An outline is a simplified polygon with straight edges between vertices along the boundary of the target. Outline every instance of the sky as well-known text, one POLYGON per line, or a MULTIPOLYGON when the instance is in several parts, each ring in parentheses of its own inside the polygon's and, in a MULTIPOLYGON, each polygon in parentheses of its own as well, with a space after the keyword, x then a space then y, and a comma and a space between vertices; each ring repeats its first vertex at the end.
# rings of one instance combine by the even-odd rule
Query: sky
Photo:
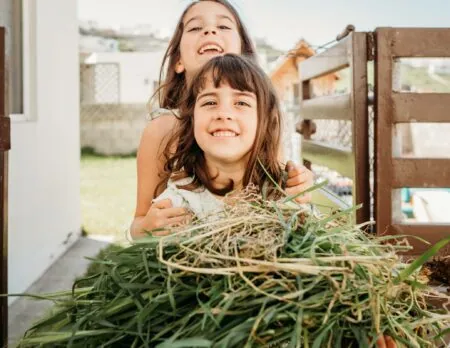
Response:
MULTIPOLYGON (((264 37, 272 45, 283 50, 290 50, 302 38, 315 46, 319 46, 333 40, 344 29, 347 24, 353 24, 357 31, 371 31, 378 27, 392 26, 397 27, 450 27, 450 0, 231 0, 242 16, 243 20, 253 37, 264 37)), ((170 36, 182 11, 191 0, 78 0, 78 15, 80 20, 94 20, 101 26, 117 27, 124 26, 135 26, 141 24, 150 25, 163 36, 170 36)))

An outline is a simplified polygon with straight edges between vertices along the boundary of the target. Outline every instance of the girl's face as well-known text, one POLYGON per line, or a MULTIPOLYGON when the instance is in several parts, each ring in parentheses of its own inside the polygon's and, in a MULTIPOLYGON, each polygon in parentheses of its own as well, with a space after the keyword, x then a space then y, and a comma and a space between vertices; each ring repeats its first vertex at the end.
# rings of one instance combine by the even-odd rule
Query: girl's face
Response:
POLYGON ((194 114, 194 135, 197 143, 203 151, 205 155, 205 159, 214 163, 238 164, 239 163, 246 165, 248 155, 253 146, 256 136, 258 120, 257 113, 257 99, 254 93, 232 89, 227 83, 223 83, 216 89, 211 78, 207 78, 205 88, 198 94, 195 105, 194 114))
POLYGON ((175 68, 177 73, 187 72, 186 73, 188 79, 209 60, 213 57, 229 53, 241 54, 241 40, 237 24, 235 19, 231 12, 222 4, 210 1, 202 1, 190 8, 184 17, 183 22, 184 28, 180 44, 180 53, 181 57, 175 68))

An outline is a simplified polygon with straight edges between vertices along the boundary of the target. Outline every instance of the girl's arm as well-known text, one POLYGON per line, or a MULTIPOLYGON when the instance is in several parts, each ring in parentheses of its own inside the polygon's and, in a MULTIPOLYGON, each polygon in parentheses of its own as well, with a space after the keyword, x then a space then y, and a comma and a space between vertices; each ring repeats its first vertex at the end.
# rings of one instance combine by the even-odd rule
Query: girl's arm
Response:
MULTIPOLYGON (((172 208, 170 201, 165 204, 152 205, 152 201, 154 197, 154 192, 161 179, 160 175, 164 173, 164 167, 165 161, 162 154, 173 129, 174 129, 177 123, 177 119, 171 114, 167 114, 159 117, 149 122, 142 134, 137 153, 137 201, 136 205, 135 216, 130 228, 130 233, 132 238, 137 238, 145 235, 145 230, 150 230, 154 228, 160 227, 167 218, 178 218, 182 219, 185 214, 185 209, 181 208, 172 208)), ((166 188, 161 186, 159 194, 166 188)))

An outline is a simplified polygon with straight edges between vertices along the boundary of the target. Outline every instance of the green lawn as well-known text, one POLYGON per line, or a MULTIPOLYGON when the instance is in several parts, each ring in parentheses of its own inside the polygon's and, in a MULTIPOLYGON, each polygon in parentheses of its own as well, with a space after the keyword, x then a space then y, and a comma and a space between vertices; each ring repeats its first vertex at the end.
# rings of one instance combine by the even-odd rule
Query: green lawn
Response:
POLYGON ((83 229, 87 234, 104 235, 109 235, 114 236, 118 242, 125 240, 124 231, 129 225, 134 214, 136 195, 136 161, 135 157, 107 157, 91 155, 81 155, 81 201, 82 223, 83 229))

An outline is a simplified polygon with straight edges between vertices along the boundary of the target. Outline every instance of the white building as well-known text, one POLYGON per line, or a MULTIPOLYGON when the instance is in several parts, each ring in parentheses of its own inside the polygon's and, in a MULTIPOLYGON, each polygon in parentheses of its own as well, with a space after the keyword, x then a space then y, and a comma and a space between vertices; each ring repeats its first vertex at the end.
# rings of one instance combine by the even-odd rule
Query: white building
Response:
MULTIPOLYGON (((7 27, 7 35, 17 34, 15 23, 23 22, 23 31, 13 40, 10 35, 7 39, 7 56, 13 67, 18 69, 15 76, 20 73, 23 84, 23 98, 15 101, 19 107, 9 110, 15 114, 11 115, 11 149, 9 153, 9 230, 8 277, 10 294, 24 292, 61 254, 65 252, 80 235, 81 225, 80 212, 79 147, 79 76, 77 0, 22 0, 22 8, 17 0, 1 0, 0 11, 4 17, 1 24, 7 27), (19 56, 13 54, 16 49, 22 47, 23 63, 17 60, 19 56), (21 12, 8 18, 12 8, 21 12)), ((16 87, 11 83, 9 88, 14 92, 16 87)), ((19 94, 11 92, 12 98, 16 98, 19 94)))
POLYGON ((119 52, 119 45, 118 40, 114 39, 106 38, 100 36, 88 35, 79 35, 79 52, 119 52))
POLYGON ((82 74, 81 97, 82 103, 96 104, 105 103, 120 103, 125 104, 146 103, 158 85, 160 68, 164 53, 164 50, 154 52, 123 52, 93 53, 84 58, 81 70, 82 74))

